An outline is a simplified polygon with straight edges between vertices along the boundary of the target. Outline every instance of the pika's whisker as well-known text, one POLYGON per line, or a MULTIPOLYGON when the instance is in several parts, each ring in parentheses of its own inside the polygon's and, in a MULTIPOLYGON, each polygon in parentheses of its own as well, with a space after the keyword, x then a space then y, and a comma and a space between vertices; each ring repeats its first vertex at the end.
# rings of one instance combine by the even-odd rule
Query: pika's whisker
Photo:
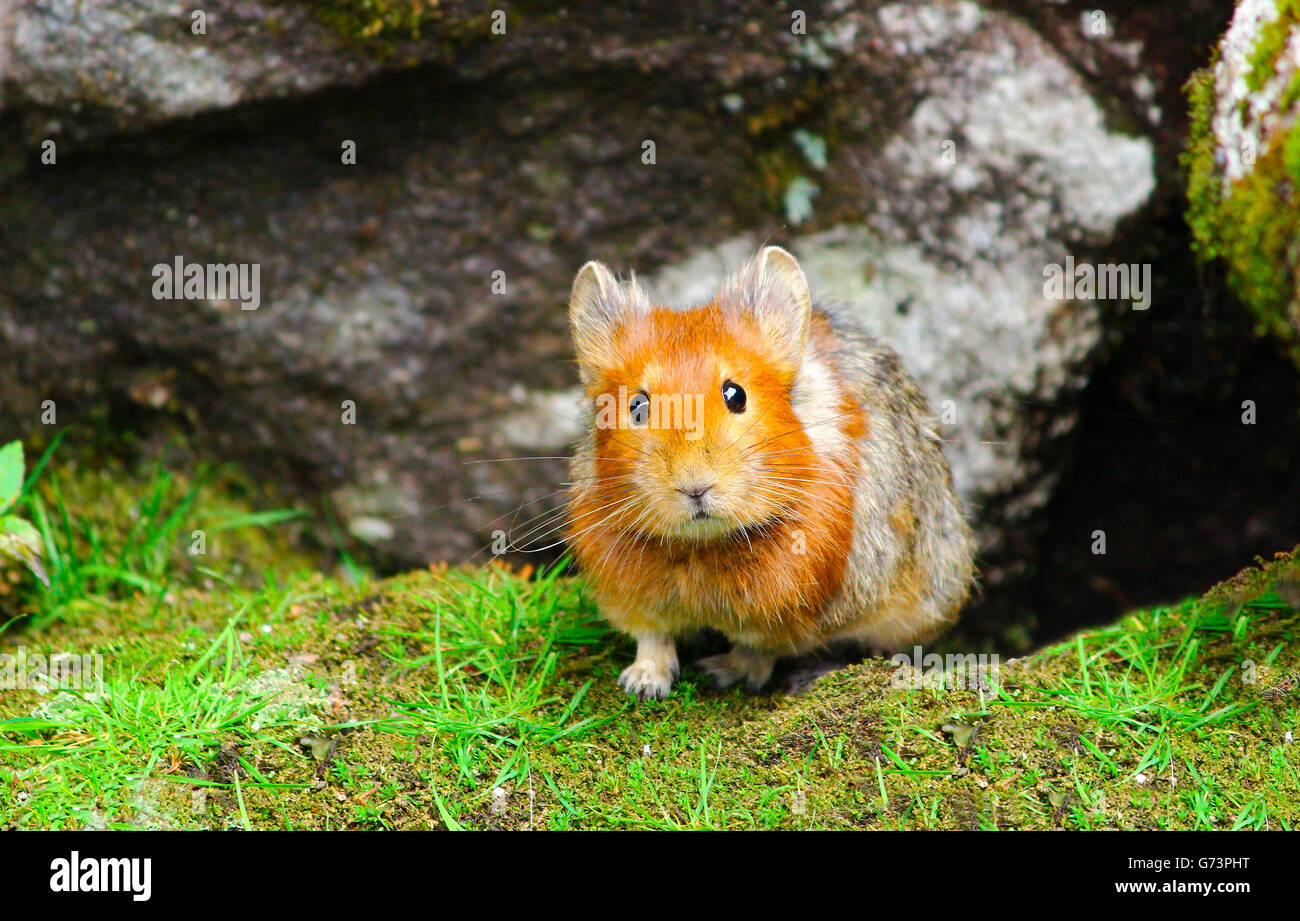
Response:
MULTIPOLYGON (((542 552, 561 545, 567 540, 575 540, 620 514, 624 511, 626 505, 617 508, 603 519, 574 534, 570 534, 558 541, 541 548, 530 549, 520 548, 518 552, 542 552)), ((639 498, 634 496, 630 500, 625 500, 628 505, 633 503, 639 498)))
POLYGON ((512 543, 526 540, 541 529, 542 533, 537 539, 541 540, 560 529, 567 523, 575 523, 580 520, 613 507, 623 502, 635 501, 638 497, 634 494, 627 499, 616 499, 574 517, 570 518, 569 510, 564 508, 556 509, 546 515, 537 517, 545 517, 549 519, 534 527, 517 538, 511 538, 512 543))

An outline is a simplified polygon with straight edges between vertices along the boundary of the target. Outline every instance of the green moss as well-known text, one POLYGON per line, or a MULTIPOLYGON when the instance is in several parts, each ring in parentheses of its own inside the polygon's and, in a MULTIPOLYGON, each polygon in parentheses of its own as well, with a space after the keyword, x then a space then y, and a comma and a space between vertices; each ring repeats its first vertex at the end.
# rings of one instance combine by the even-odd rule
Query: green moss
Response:
MULTIPOLYGON (((1202 259, 1222 259, 1231 289, 1254 314, 1260 333, 1277 335, 1300 364, 1300 301, 1296 296, 1298 244, 1300 234, 1300 120, 1283 137, 1273 139, 1267 150, 1260 152, 1252 170, 1234 183, 1225 196, 1215 158, 1216 142, 1211 124, 1216 104, 1212 63, 1189 80, 1190 129, 1182 161, 1187 176, 1188 220, 1195 250, 1202 259)), ((1294 83, 1287 95, 1300 94, 1300 83, 1294 83)))
MULTIPOLYGON (((435 46, 449 54, 459 46, 492 38, 491 28, 496 8, 449 4, 443 0, 322 0, 309 3, 316 18, 343 40, 381 59, 392 59, 414 42, 435 46)), ((506 10, 508 28, 517 28, 525 16, 543 16, 560 9, 557 4, 533 1, 528 3, 516 2, 506 10)))
POLYGON ((605 628, 578 581, 497 569, 424 571, 353 587, 319 576, 250 593, 182 592, 165 611, 128 601, 104 617, 23 638, 31 648, 102 650, 116 707, 93 711, 72 700, 45 725, 22 723, 49 698, 27 690, 0 696, 0 827, 391 828, 1295 828, 1300 825, 1300 782, 1283 735, 1300 720, 1300 560, 1287 556, 1246 572, 1199 600, 1146 610, 1008 665, 987 689, 896 688, 892 664, 875 659, 827 676, 801 697, 718 693, 689 667, 668 701, 632 704, 614 683, 631 650, 605 628), (255 713, 167 735, 184 714, 245 708, 255 713), (301 708, 259 710, 258 687, 290 688, 301 708), (132 721, 137 704, 148 704, 149 721, 132 721))
MULTIPOLYGON (((195 501, 159 517, 139 503, 140 485, 113 463, 84 464, 60 450, 45 478, 47 501, 79 531, 78 553, 174 534, 146 523, 179 516, 174 532, 187 538, 191 523, 232 522, 201 567, 180 558, 159 572, 125 567, 168 586, 165 595, 117 588, 69 600, 64 615, 40 629, 7 623, 4 650, 101 656, 103 688, 72 690, 28 685, 0 691, 0 828, 1294 828, 1300 825, 1300 780, 1284 736, 1300 727, 1300 565, 1294 552, 1245 570, 1199 599, 1145 610, 1009 664, 976 688, 933 673, 923 687, 899 687, 893 664, 877 658, 826 676, 800 696, 718 692, 689 665, 668 701, 634 704, 615 683, 632 650, 604 624, 578 579, 499 568, 424 570, 377 582, 304 571, 282 528, 254 528, 246 510, 267 504, 233 472, 196 488, 183 477, 173 484, 195 501)), ((31 598, 36 587, 0 578, 7 595, 31 598)), ((115 550, 102 556, 122 568, 130 557, 115 550)), ((155 475, 147 494, 167 497, 155 475)))
MULTIPOLYGON (((784 213, 784 202, 787 189, 808 169, 794 145, 783 144, 758 152, 747 164, 747 180, 743 185, 747 194, 752 190, 755 194, 761 208, 769 213, 784 213)), ((753 206, 752 198, 744 204, 753 206)))
POLYGON ((1250 57, 1250 64, 1246 78, 1247 86, 1252 93, 1260 90, 1276 72, 1276 61, 1283 52, 1294 25, 1300 24, 1300 0, 1280 0, 1277 4, 1278 16, 1263 28, 1250 57))
MULTIPOLYGON (((790 95, 768 101, 743 119, 751 150, 741 178, 731 189, 732 206, 738 214, 752 221, 768 221, 774 213, 790 221, 788 195, 802 183, 817 183, 817 176, 827 170, 841 144, 837 123, 849 117, 831 111, 832 102, 820 77, 811 76, 790 95), (818 157, 810 158, 802 138, 815 139, 820 148, 818 157)), ((849 219, 841 207, 836 216, 839 220, 849 219)))
POLYGON ((348 44, 391 64, 401 64, 400 56, 417 42, 425 46, 432 45, 448 55, 459 45, 478 39, 486 40, 490 35, 491 10, 462 18, 450 15, 441 0, 325 0, 311 3, 311 9, 317 19, 348 44))
POLYGON ((372 42, 389 39, 401 40, 420 37, 422 27, 439 14, 440 0, 325 0, 311 5, 320 19, 341 35, 358 42, 372 42))

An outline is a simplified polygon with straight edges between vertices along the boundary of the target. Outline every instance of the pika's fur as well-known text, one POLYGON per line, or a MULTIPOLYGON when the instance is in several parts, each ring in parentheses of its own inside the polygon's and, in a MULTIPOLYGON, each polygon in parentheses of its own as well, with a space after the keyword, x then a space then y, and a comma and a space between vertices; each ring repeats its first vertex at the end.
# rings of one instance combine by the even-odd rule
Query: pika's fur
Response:
POLYGON ((573 458, 567 537, 605 618, 638 641, 636 659, 619 680, 630 695, 664 698, 678 671, 675 638, 709 626, 731 638, 732 651, 700 662, 722 687, 742 680, 755 691, 768 682, 777 656, 800 654, 843 639, 893 649, 933 636, 954 620, 974 580, 974 545, 925 399, 891 350, 859 330, 846 315, 813 305, 807 281, 795 258, 779 247, 766 247, 705 306, 679 310, 654 306, 635 279, 621 283, 599 262, 585 264, 574 282, 569 315, 588 408, 587 431, 573 458))

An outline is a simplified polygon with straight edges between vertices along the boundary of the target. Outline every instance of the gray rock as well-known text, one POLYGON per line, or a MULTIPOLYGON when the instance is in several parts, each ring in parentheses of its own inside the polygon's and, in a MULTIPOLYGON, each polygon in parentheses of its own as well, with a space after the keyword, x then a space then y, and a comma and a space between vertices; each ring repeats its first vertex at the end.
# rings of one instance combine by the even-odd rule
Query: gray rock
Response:
POLYGON ((308 3, 241 0, 208 6, 166 0, 132 0, 128 2, 86 2, 78 0, 14 0, 7 22, 10 38, 7 66, 0 66, 10 104, 25 111, 28 140, 57 137, 74 143, 247 103, 308 93, 327 87, 355 84, 383 70, 383 64, 357 47, 350 47, 315 17, 308 3), (204 12, 203 34, 196 34, 195 10, 204 12))
MULTIPOLYGON (((996 559, 1007 532, 1013 532, 1048 501, 1059 467, 1042 463, 1077 421, 1068 406, 1087 379, 1086 370, 1103 332, 1098 302, 1045 298, 1043 268, 1072 252, 1103 246, 1119 222, 1143 206, 1156 185, 1150 141, 1112 133, 1080 81, 1047 48, 1015 42, 1002 31, 985 31, 979 54, 962 58, 930 83, 931 91, 874 162, 893 193, 867 221, 790 239, 815 290, 855 311, 873 334, 895 348, 928 394, 935 412, 953 420, 941 428, 959 492, 976 512, 996 506, 996 513, 977 516, 983 554, 996 559), (952 164, 938 156, 942 141, 961 137, 952 164), (1045 406, 1054 408, 1049 425, 1043 422, 1045 406)), ((747 234, 693 255, 648 279, 663 304, 705 303, 725 275, 739 267, 762 242, 747 234)), ((978 31, 986 14, 968 2, 938 19, 932 7, 890 6, 880 11, 889 33, 912 50, 929 51, 978 31)), ((532 446, 562 447, 559 431, 549 446, 534 437, 532 446)))
POLYGON ((807 34, 791 34, 789 15, 757 2, 698 7, 657 28, 607 6, 519 18, 504 42, 445 40, 480 24, 450 7, 430 42, 398 60, 426 65, 348 90, 339 88, 398 66, 343 45, 294 5, 234 3, 222 10, 248 27, 199 51, 173 33, 173 4, 106 2, 76 20, 71 2, 23 3, 6 83, 29 145, 53 129, 106 150, 28 166, 0 187, 0 422, 29 431, 45 398, 59 402, 61 423, 90 418, 98 406, 134 407, 136 425, 194 422, 216 448, 273 476, 332 492, 345 529, 403 565, 487 552, 495 530, 545 531, 562 489, 575 379, 563 308, 573 273, 589 257, 645 274, 665 300, 698 300, 760 241, 789 242, 822 293, 847 303, 902 354, 936 403, 953 400, 950 453, 990 553, 1048 498, 1071 413, 1035 414, 1032 401, 1063 402, 1083 381, 1099 337, 1097 304, 1044 299, 1042 266, 1107 245, 1120 221, 1141 208, 1154 187, 1150 142, 1109 129, 1099 104, 1064 59, 1022 20, 975 3, 806 3, 807 34), (242 311, 232 300, 153 300, 151 269, 180 255, 192 263, 258 263, 261 307, 242 311), (269 11, 297 26, 284 36, 253 24, 269 11), (340 144, 357 141, 358 165, 341 164, 340 144), (115 133, 150 127, 143 135, 116 149, 115 133), (644 141, 655 141, 655 164, 643 162, 644 141))

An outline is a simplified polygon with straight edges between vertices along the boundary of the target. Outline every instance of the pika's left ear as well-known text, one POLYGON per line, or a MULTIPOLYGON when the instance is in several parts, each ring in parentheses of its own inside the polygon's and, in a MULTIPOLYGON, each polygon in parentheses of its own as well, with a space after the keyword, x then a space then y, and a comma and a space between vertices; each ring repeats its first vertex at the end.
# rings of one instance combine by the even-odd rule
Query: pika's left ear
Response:
POLYGON ((620 283, 604 264, 589 260, 575 278, 570 298, 569 315, 581 380, 587 384, 612 367, 616 360, 614 345, 617 331, 632 313, 649 311, 649 302, 646 293, 633 276, 629 281, 620 283))
POLYGON ((795 369, 801 365, 808 337, 812 310, 812 302, 809 284, 795 257, 781 247, 769 246, 762 250, 742 277, 741 296, 753 309, 765 338, 778 354, 795 369))

